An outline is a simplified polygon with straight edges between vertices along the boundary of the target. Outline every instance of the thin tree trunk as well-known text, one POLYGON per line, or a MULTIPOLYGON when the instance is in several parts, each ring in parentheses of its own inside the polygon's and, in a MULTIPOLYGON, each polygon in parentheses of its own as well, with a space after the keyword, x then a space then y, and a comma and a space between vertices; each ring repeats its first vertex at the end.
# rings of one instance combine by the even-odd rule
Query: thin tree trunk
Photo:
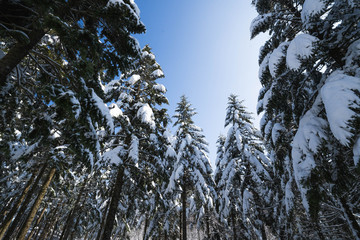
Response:
POLYGON ((35 202, 32 207, 30 212, 26 219, 25 223, 20 230, 20 234, 19 232, 17 239, 19 240, 21 240, 25 239, 26 234, 32 222, 41 203, 45 195, 53 177, 54 177, 56 170, 55 168, 52 168, 49 173, 46 180, 43 185, 37 198, 35 202))
POLYGON ((2 229, 0 236, 0 239, 5 240, 9 240, 11 236, 14 232, 16 228, 19 224, 21 219, 23 216, 22 215, 25 211, 29 203, 31 202, 33 194, 34 194, 38 184, 40 181, 47 167, 47 164, 45 163, 38 174, 31 188, 28 192, 20 208, 17 212, 17 214, 15 218, 12 222, 10 226, 6 232, 6 228, 2 229), (5 237, 2 239, 3 235, 5 237))
POLYGON ((106 207, 103 218, 101 223, 100 228, 96 236, 96 240, 100 240, 100 239, 102 235, 105 224, 105 219, 106 221, 108 211, 110 204, 110 203, 109 201, 106 205, 106 207))
POLYGON ((120 194, 122 189, 123 180, 124 170, 120 165, 119 167, 115 183, 112 194, 110 205, 105 224, 104 229, 103 236, 100 238, 103 240, 110 240, 112 233, 113 228, 116 214, 120 198, 120 194))
POLYGON ((231 219, 233 231, 233 239, 236 240, 237 240, 236 229, 236 224, 235 220, 234 213, 231 213, 231 219))
POLYGON ((64 227, 63 233, 62 234, 60 238, 60 240, 66 240, 71 232, 72 232, 74 220, 78 207, 80 201, 83 193, 85 189, 88 179, 89 178, 86 178, 82 185, 82 186, 79 192, 73 208, 69 215, 68 219, 64 227))
POLYGON ((1 239, 10 225, 12 220, 20 206, 23 201, 24 200, 27 193, 30 189, 31 186, 34 181, 35 177, 35 174, 32 174, 32 175, 28 181, 21 195, 16 202, 10 211, 7 215, 0 228, 0 239, 1 239))
POLYGON ((360 227, 355 218, 344 197, 340 197, 340 201, 342 209, 349 226, 353 235, 354 239, 359 240, 360 238, 360 227))
POLYGON ((145 216, 145 222, 143 236, 143 240, 146 240, 146 234, 148 222, 148 218, 149 217, 145 216))
POLYGON ((46 209, 47 209, 47 205, 45 206, 44 207, 41 213, 35 223, 30 234, 27 239, 30 240, 35 232, 37 230, 35 230, 38 225, 39 225, 40 221, 41 221, 46 209))
MULTIPOLYGON (((35 236, 36 239, 38 235, 40 235, 40 239, 47 239, 47 236, 52 228, 55 228, 55 226, 58 220, 58 218, 57 214, 60 208, 60 203, 58 203, 52 214, 50 210, 51 216, 44 226, 41 232, 42 233, 38 232, 35 236)), ((63 201, 62 205, 63 207, 65 203, 63 201)))
POLYGON ((187 240, 187 231, 186 226, 187 228, 186 219, 186 203, 187 199, 186 190, 187 190, 185 184, 182 186, 182 190, 183 190, 181 194, 182 204, 182 226, 183 230, 182 231, 183 235, 182 236, 182 240, 187 240))
POLYGON ((30 40, 28 44, 24 44, 19 42, 13 47, 12 47, 4 57, 0 59, 0 86, 4 86, 6 82, 6 78, 17 65, 26 57, 30 50, 34 48, 45 34, 45 31, 41 29, 35 29, 28 34, 29 40, 30 40))

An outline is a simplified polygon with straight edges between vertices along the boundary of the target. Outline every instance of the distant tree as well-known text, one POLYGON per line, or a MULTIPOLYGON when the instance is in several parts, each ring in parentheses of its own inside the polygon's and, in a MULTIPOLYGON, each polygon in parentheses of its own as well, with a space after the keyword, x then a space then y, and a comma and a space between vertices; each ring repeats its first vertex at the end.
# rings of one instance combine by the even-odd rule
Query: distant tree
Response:
POLYGON ((175 136, 176 138, 175 143, 176 161, 172 171, 168 187, 167 186, 166 193, 171 195, 174 201, 179 200, 182 206, 181 213, 182 218, 181 223, 182 235, 182 239, 187 239, 187 225, 188 219, 191 215, 197 221, 198 229, 202 224, 207 224, 204 217, 207 211, 213 208, 213 199, 216 195, 214 189, 214 182, 212 178, 212 171, 207 152, 207 143, 201 129, 194 124, 192 118, 196 113, 184 95, 179 102, 174 117, 176 120, 174 124, 177 128, 175 136))
POLYGON ((268 170, 271 165, 264 153, 264 149, 258 132, 254 127, 251 121, 251 116, 246 110, 242 103, 235 95, 231 95, 228 101, 228 105, 226 114, 225 127, 229 127, 228 133, 226 139, 219 138, 219 145, 217 165, 219 169, 216 174, 218 198, 218 212, 221 222, 227 225, 233 231, 228 237, 232 239, 266 239, 265 227, 267 214, 263 210, 266 206, 269 182, 271 178, 268 170))

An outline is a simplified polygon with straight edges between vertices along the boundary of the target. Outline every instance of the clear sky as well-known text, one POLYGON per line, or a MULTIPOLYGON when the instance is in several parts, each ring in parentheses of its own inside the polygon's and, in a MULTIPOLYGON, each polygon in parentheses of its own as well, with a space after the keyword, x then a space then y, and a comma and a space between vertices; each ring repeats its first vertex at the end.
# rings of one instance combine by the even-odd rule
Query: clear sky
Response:
POLYGON ((161 81, 167 88, 167 94, 170 104, 168 108, 170 116, 174 115, 174 110, 181 95, 185 94, 198 113, 194 118, 195 124, 202 128, 209 144, 210 156, 211 161, 214 167, 216 155, 216 141, 220 133, 226 134, 224 128, 225 114, 228 96, 232 93, 238 95, 240 99, 245 100, 244 104, 250 112, 254 113, 256 127, 259 127, 259 118, 256 114, 256 108, 258 93, 261 87, 258 77, 258 55, 260 46, 264 43, 266 36, 260 36, 250 41, 250 23, 257 15, 255 9, 250 5, 251 1, 236 0, 135 0, 141 12, 141 19, 147 29, 146 34, 134 36, 139 40, 141 46, 149 44, 164 72, 166 78, 161 81))

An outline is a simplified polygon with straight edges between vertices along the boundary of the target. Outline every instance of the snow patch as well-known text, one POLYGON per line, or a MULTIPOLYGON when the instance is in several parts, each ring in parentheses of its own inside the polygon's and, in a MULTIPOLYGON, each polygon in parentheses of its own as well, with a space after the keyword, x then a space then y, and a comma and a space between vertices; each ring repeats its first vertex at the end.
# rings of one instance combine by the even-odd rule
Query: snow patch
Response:
POLYGON ((150 106, 146 103, 141 106, 137 112, 137 117, 140 118, 143 123, 148 124, 151 128, 155 128, 155 124, 153 111, 152 110, 150 106))
POLYGON ((307 23, 311 17, 324 11, 326 7, 325 3, 321 0, 305 0, 304 5, 303 3, 303 8, 301 12, 301 18, 303 23, 307 23))
POLYGON ((360 107, 360 98, 355 94, 353 90, 357 90, 360 91, 360 78, 350 76, 345 74, 341 71, 336 71, 330 75, 324 85, 321 89, 320 93, 326 110, 327 117, 329 122, 330 128, 335 138, 339 140, 342 145, 348 146, 349 142, 349 138, 353 137, 352 129, 348 125, 349 121, 355 116, 358 115, 349 107, 360 107))
POLYGON ((131 76, 128 82, 130 85, 134 85, 137 81, 139 81, 141 77, 140 76, 140 75, 135 74, 131 76))
POLYGON ((278 67, 279 63, 281 62, 283 58, 285 58, 286 49, 289 44, 288 42, 282 42, 271 54, 269 60, 269 65, 270 74, 274 77, 276 77, 277 74, 276 74, 278 67))
POLYGON ((305 59, 310 57, 313 53, 313 49, 314 49, 313 45, 318 41, 318 38, 308 34, 301 34, 297 36, 290 42, 288 49, 287 48, 286 62, 289 68, 293 70, 298 70, 301 66, 301 60, 305 60, 305 59))

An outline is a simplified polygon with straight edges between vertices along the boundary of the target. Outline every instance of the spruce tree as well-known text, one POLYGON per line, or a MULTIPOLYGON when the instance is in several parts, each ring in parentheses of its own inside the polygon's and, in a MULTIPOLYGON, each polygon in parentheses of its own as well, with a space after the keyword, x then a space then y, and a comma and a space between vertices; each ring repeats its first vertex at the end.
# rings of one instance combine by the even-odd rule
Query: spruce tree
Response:
POLYGON ((181 207, 182 239, 187 239, 187 223, 192 216, 197 222, 198 228, 205 223, 204 215, 207 210, 213 209, 213 199, 216 195, 214 189, 214 182, 212 178, 212 171, 208 156, 207 143, 201 129, 195 125, 192 118, 196 113, 185 96, 182 96, 180 101, 177 105, 174 124, 177 128, 175 136, 176 138, 175 143, 176 161, 171 174, 169 184, 166 190, 167 194, 171 195, 174 201, 180 201, 181 207))

